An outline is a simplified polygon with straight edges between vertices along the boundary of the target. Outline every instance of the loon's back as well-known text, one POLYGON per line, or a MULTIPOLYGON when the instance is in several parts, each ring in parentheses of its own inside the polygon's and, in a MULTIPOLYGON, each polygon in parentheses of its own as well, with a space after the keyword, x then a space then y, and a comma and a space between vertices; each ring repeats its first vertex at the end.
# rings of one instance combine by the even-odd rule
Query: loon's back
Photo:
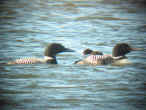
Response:
POLYGON ((75 64, 78 64, 85 65, 83 64, 87 65, 85 64, 90 65, 104 65, 111 64, 115 61, 113 60, 117 60, 121 58, 121 56, 119 57, 113 57, 110 55, 91 55, 82 60, 76 61, 75 64))

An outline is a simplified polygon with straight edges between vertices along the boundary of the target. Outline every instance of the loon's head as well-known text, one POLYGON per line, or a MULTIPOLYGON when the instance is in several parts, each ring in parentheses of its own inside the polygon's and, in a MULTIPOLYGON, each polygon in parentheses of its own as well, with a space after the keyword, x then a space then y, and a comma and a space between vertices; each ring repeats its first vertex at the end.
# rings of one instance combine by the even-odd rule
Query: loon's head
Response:
POLYGON ((83 51, 83 55, 87 55, 92 53, 90 52, 92 52, 94 51, 88 48, 83 51))
POLYGON ((59 53, 64 52, 75 52, 71 49, 67 48, 62 45, 58 43, 52 43, 48 45, 45 50, 45 56, 54 57, 59 53))
POLYGON ((112 54, 114 57, 120 56, 124 56, 129 53, 129 52, 139 50, 143 50, 140 48, 132 48, 129 44, 125 43, 118 43, 118 45, 117 43, 113 49, 112 54))
POLYGON ((103 55, 103 53, 99 51, 94 51, 88 48, 83 51, 83 55, 89 55, 87 54, 98 55, 103 55))

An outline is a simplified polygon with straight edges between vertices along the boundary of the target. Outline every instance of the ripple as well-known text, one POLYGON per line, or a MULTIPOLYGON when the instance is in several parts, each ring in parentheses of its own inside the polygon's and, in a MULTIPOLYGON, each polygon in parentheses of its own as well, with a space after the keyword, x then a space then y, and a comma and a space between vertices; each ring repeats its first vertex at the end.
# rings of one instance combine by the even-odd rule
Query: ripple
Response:
POLYGON ((28 94, 33 93, 31 91, 29 92, 25 90, 21 90, 17 91, 19 90, 13 90, 5 89, 1 91, 0 92, 2 94, 28 94))
POLYGON ((93 19, 100 20, 106 20, 110 21, 115 20, 113 21, 118 21, 121 20, 119 21, 123 20, 121 21, 126 20, 126 21, 131 19, 126 18, 121 18, 111 17, 97 16, 85 16, 83 17, 79 17, 75 20, 78 21, 91 20, 95 20, 93 19))

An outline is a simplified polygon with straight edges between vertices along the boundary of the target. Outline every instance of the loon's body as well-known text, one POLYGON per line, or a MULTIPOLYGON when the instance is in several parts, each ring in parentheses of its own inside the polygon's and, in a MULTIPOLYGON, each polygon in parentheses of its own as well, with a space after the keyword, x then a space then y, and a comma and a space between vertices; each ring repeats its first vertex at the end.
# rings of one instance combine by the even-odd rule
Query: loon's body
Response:
POLYGON ((11 61, 7 63, 9 64, 31 64, 40 63, 44 63, 57 64, 56 59, 49 57, 45 56, 44 58, 30 57, 23 58, 17 59, 15 61, 11 61))
POLYGON ((90 54, 89 56, 82 60, 76 61, 75 64, 82 64, 97 65, 105 65, 109 64, 116 65, 123 65, 132 63, 130 62, 129 62, 127 57, 125 55, 131 51, 138 50, 142 50, 138 48, 133 48, 127 44, 125 43, 120 43, 118 44, 113 48, 112 55, 101 55, 91 50, 93 52, 85 53, 87 52, 83 52, 83 54, 90 54))
MULTIPOLYGON (((85 57, 86 55, 86 58, 82 60, 75 61, 74 64, 88 64, 95 65, 96 62, 95 59, 97 60, 101 59, 99 60, 102 61, 100 60, 105 58, 101 55, 103 55, 103 53, 99 51, 94 51, 88 48, 86 49, 82 52, 85 57)), ((101 62, 101 63, 102 63, 103 62, 101 62)))
POLYGON ((81 65, 85 64, 88 65, 86 64, 91 65, 105 65, 110 64, 114 62, 114 60, 118 60, 122 58, 122 56, 116 57, 112 57, 112 55, 103 55, 103 53, 99 51, 94 51, 88 48, 89 49, 85 49, 83 52, 83 55, 87 56, 85 59, 76 61, 75 64, 81 64, 81 65))
POLYGON ((16 59, 15 61, 11 61, 6 64, 29 64, 42 63, 57 64, 56 56, 58 53, 65 52, 72 52, 74 51, 68 48, 66 48, 60 44, 56 43, 51 43, 53 44, 48 45, 46 49, 45 50, 45 54, 44 58, 29 57, 28 58, 16 59))
POLYGON ((84 65, 82 64, 95 65, 104 65, 111 64, 116 60, 118 60, 122 58, 122 56, 117 57, 113 57, 109 55, 91 55, 82 60, 76 61, 75 64, 79 64, 84 65))

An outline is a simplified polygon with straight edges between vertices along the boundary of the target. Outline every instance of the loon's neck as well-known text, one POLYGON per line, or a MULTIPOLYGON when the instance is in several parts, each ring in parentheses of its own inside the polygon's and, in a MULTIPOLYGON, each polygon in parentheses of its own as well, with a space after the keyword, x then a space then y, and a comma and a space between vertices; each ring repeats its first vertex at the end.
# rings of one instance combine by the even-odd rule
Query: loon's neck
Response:
POLYGON ((51 64, 57 64, 57 61, 55 56, 51 57, 49 56, 45 56, 44 58, 46 62, 46 63, 51 64))

